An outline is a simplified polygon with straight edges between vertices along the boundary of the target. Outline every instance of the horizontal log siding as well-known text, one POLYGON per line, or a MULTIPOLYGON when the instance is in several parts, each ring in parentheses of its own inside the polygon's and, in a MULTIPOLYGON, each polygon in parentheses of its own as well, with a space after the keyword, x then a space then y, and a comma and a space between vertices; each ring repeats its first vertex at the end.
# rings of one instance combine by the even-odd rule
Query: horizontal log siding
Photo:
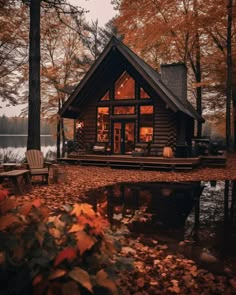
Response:
MULTIPOLYGON (((153 147, 151 151, 153 155, 162 155, 163 150, 164 146, 171 146, 173 150, 175 150, 176 140, 176 123, 177 125, 176 114, 171 110, 166 108, 164 103, 162 101, 158 100, 154 107, 154 134, 153 147)), ((96 104, 91 103, 84 108, 82 113, 78 119, 85 121, 84 130, 84 144, 93 143, 97 141, 96 135, 97 130, 96 123, 96 115, 97 117, 96 108, 96 104)), ((136 138, 138 138, 138 134, 139 130, 138 127, 137 120, 135 120, 136 124, 136 138)))
POLYGON ((166 108, 164 103, 161 101, 159 99, 155 105, 154 118, 154 138, 152 152, 156 155, 162 155, 164 146, 170 146, 174 149, 176 142, 176 118, 175 113, 169 109, 166 108))
POLYGON ((84 125, 84 143, 86 144, 91 143, 95 143, 97 138, 96 137, 96 133, 97 129, 96 124, 96 115, 97 117, 96 109, 96 105, 94 104, 88 104, 84 110, 83 108, 83 112, 81 115, 79 119, 83 120, 85 124, 84 125))

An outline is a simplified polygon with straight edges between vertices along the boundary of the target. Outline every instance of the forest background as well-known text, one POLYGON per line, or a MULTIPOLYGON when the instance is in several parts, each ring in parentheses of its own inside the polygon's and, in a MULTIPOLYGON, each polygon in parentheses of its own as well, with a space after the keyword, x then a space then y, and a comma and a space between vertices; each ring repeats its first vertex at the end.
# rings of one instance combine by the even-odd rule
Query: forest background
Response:
MULTIPOLYGON (((219 133, 224 135, 229 146, 235 138, 236 77, 235 70, 236 48, 235 17, 235 4, 233 0, 211 0, 207 1, 197 0, 136 0, 113 0, 112 2, 117 12, 117 17, 112 19, 104 28, 100 28, 97 22, 87 23, 85 17, 85 11, 79 7, 75 10, 67 1, 42 1, 40 18, 41 26, 41 57, 40 62, 41 94, 40 114, 42 118, 47 118, 51 124, 58 119, 57 114, 59 109, 99 55, 113 33, 116 35, 142 58, 152 66, 158 70, 163 63, 184 62, 188 68, 188 84, 189 98, 199 111, 210 123, 217 124, 219 133)), ((0 21, 0 96, 2 100, 14 105, 28 102, 29 90, 29 10, 26 1, 11 1, 1 0, 0 21)), ((198 125, 198 137, 202 132, 201 125, 198 125)), ((22 115, 27 116, 27 108, 22 110, 22 115)))

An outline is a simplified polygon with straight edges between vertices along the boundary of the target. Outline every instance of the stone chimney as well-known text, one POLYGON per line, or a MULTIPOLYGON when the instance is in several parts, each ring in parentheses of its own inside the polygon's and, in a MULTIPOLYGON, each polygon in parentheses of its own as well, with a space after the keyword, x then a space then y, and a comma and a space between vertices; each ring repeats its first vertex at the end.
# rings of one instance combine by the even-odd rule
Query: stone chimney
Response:
POLYGON ((187 69, 184 63, 175 63, 171 64, 167 64, 161 65, 161 78, 163 82, 172 92, 175 95, 184 102, 185 101, 187 100, 187 69))

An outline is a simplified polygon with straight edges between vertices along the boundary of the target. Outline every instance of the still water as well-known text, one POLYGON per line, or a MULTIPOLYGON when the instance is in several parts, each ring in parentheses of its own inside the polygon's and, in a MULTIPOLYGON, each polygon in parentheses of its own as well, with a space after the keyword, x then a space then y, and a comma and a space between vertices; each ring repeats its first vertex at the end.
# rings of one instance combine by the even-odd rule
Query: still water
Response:
POLYGON ((86 201, 92 204, 95 210, 99 210, 109 221, 113 232, 125 227, 133 237, 145 236, 155 238, 160 243, 167 244, 170 250, 180 253, 202 265, 207 264, 208 268, 214 268, 215 271, 219 272, 223 271, 225 263, 228 263, 232 269, 236 270, 236 182, 222 181, 205 182, 202 181, 198 182, 168 183, 122 183, 105 187, 97 190, 88 191, 86 194, 86 201), (209 259, 214 261, 214 263, 209 263, 209 259))
MULTIPOLYGON (((27 143, 27 135, 22 134, 20 135, 15 135, 1 134, 0 137, 0 161, 7 161, 11 160, 16 161, 22 161, 25 156, 26 147, 27 143)), ((54 138, 50 135, 41 135, 41 149, 44 154, 44 156, 54 157, 54 156, 56 149, 56 139, 54 138)))

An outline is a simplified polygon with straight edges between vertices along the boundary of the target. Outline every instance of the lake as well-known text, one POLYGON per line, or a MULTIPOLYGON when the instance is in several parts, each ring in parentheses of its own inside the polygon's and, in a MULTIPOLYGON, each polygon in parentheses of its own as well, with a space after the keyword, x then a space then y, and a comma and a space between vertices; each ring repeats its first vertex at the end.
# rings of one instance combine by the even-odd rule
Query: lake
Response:
MULTIPOLYGON (((24 159, 26 150, 27 142, 27 135, 25 134, 0 134, 0 162, 13 160, 14 161, 21 161, 24 159)), ((54 138, 50 135, 41 135, 41 149, 45 157, 50 158, 50 159, 55 158, 56 146, 56 138, 54 138)))

